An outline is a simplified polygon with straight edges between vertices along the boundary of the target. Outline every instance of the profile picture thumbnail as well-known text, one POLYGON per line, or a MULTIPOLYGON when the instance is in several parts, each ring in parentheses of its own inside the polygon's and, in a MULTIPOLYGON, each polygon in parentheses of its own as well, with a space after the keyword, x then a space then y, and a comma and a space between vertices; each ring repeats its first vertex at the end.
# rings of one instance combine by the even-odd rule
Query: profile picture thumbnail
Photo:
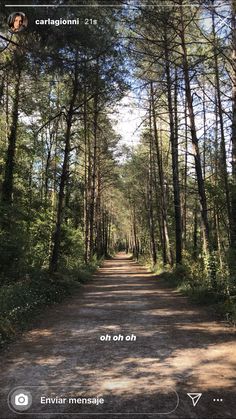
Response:
POLYGON ((13 12, 8 18, 8 24, 9 28, 12 33, 17 33, 22 31, 27 27, 28 23, 28 19, 24 13, 22 12, 13 12))

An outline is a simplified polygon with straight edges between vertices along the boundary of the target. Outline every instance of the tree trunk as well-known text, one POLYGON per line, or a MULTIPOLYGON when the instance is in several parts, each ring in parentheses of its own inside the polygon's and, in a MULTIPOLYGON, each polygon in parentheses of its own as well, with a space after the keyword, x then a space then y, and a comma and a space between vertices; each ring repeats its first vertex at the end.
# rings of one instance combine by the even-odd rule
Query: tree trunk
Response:
POLYGON ((88 170, 90 170, 91 169, 87 167, 88 163, 88 156, 90 153, 88 137, 89 133, 88 134, 87 119, 87 90, 85 85, 84 90, 84 106, 83 111, 84 145, 84 198, 83 196, 84 202, 84 241, 85 239, 84 246, 84 260, 86 264, 88 261, 89 232, 89 228, 88 205, 88 170))
POLYGON ((182 257, 182 225, 181 206, 180 199, 179 176, 178 147, 178 127, 177 104, 177 72, 175 78, 175 120, 174 117, 174 113, 172 96, 171 87, 172 83, 171 76, 169 59, 168 40, 166 30, 165 31, 165 65, 167 84, 168 108, 169 116, 170 138, 171 145, 172 163, 172 173, 173 181, 174 199, 175 221, 175 230, 176 252, 176 264, 181 263, 182 257))
POLYGON ((136 212, 134 204, 133 206, 133 230, 134 244, 134 248, 133 253, 134 255, 137 259, 138 261, 139 255, 139 250, 137 234, 137 229, 136 212))
POLYGON ((149 139, 149 159, 148 180, 148 205, 149 223, 150 241, 151 255, 153 264, 154 266, 157 262, 157 254, 156 250, 155 233, 154 221, 153 212, 153 170, 154 172, 153 162, 152 151, 153 147, 152 136, 151 115, 151 104, 150 102, 149 115, 150 132, 149 139))
POLYGON ((58 265, 60 248, 61 238, 61 228, 63 220, 64 212, 64 206, 65 190, 66 184, 68 180, 69 164, 70 148, 70 143, 71 131, 73 115, 73 111, 77 96, 78 90, 78 78, 77 63, 76 61, 75 74, 73 85, 73 90, 70 104, 66 119, 65 147, 64 152, 64 156, 61 176, 60 181, 57 212, 56 221, 56 226, 53 239, 53 247, 49 270, 53 273, 58 270, 58 265))
POLYGON ((183 240, 184 247, 186 250, 187 238, 187 196, 188 198, 187 191, 188 170, 188 135, 187 114, 187 105, 186 100, 185 98, 184 105, 184 118, 185 122, 184 143, 185 148, 184 159, 184 185, 183 198, 184 202, 183 207, 183 229, 184 233, 183 240))
POLYGON ((94 224, 95 218, 96 192, 97 170, 97 152, 98 140, 97 136, 98 132, 98 90, 99 68, 99 63, 97 58, 96 79, 96 84, 95 89, 96 89, 94 97, 93 110, 94 114, 93 127, 93 157, 92 172, 91 198, 90 202, 89 221, 90 227, 89 256, 90 261, 94 253, 94 224))
POLYGON ((188 111, 189 115, 192 145, 194 157, 197 180, 202 222, 202 226, 205 246, 205 252, 209 254, 210 248, 210 234, 208 218, 207 200, 206 198, 205 185, 203 177, 201 160, 196 129, 195 122, 195 118, 193 106, 193 102, 191 88, 190 84, 189 67, 186 44, 185 39, 185 24, 183 14, 183 6, 181 0, 180 14, 181 12, 181 30, 180 34, 182 51, 183 55, 183 68, 185 84, 186 95, 186 99, 188 107, 188 111))
POLYGON ((232 42, 233 40, 232 47, 232 57, 233 67, 232 78, 233 82, 232 91, 232 182, 231 203, 231 232, 230 237, 231 245, 231 249, 235 251, 236 247, 236 0, 232 0, 232 42))
POLYGON ((163 232, 163 261, 164 265, 168 263, 172 265, 172 259, 170 249, 169 236, 168 232, 167 219, 167 210, 165 193, 164 180, 162 161, 160 153, 159 141, 156 120, 155 105, 154 98, 153 81, 150 84, 150 90, 152 109, 153 125, 156 151, 158 167, 159 181, 160 185, 161 197, 161 202, 162 218, 163 226, 162 224, 163 232))
POLYGON ((16 79, 14 89, 15 94, 14 95, 12 110, 10 131, 8 139, 8 145, 6 157, 5 173, 2 188, 2 201, 8 204, 11 204, 13 200, 13 179, 15 163, 15 157, 17 134, 18 119, 19 103, 19 99, 20 95, 19 95, 21 76, 21 72, 19 69, 16 75, 16 79))
MULTIPOLYGON (((216 90, 216 94, 218 109, 219 120, 221 139, 221 156, 220 160, 221 164, 221 169, 224 186, 225 191, 226 203, 227 212, 229 227, 230 232, 231 230, 231 210, 230 199, 229 186, 227 168, 227 161, 226 152, 225 139, 224 126, 223 113, 221 99, 220 82, 219 71, 218 60, 218 56, 216 48, 214 48, 214 62, 215 66, 216 90)), ((212 16, 213 35, 214 43, 216 43, 215 17, 213 11, 212 16)))

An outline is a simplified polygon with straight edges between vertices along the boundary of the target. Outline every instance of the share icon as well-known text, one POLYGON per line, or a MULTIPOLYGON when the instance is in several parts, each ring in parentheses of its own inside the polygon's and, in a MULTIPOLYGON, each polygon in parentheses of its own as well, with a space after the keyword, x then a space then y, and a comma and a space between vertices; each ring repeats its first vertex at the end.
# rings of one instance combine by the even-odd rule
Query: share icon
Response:
POLYGON ((187 394, 191 399, 194 407, 196 406, 202 395, 202 393, 187 393, 187 394))

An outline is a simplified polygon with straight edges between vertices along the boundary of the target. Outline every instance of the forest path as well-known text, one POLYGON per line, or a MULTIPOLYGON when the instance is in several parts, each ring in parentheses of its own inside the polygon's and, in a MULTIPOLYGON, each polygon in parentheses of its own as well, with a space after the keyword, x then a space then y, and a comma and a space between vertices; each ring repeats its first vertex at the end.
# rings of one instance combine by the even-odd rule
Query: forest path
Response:
MULTIPOLYGON (((80 407, 70 406, 70 412, 95 412, 94 417, 103 418, 105 412, 114 412, 109 417, 116 418, 115 412, 124 412, 123 417, 136 417, 125 412, 143 413, 136 418, 148 418, 155 417, 147 413, 170 411, 175 407, 177 398, 173 390, 177 390, 179 397, 179 405, 176 411, 165 416, 171 418, 235 417, 236 405, 234 393, 235 387, 236 344, 234 330, 223 322, 215 321, 205 308, 191 305, 187 298, 170 288, 121 252, 114 259, 106 261, 90 282, 82 286, 76 295, 61 304, 48 308, 41 314, 37 327, 25 333, 18 342, 10 344, 8 350, 4 352, 0 362, 1 406, 1 418, 19 417, 10 411, 6 403, 6 396, 13 387, 20 386, 31 391, 34 400, 39 394, 50 395, 50 386, 57 386, 57 394, 96 396, 100 395, 105 401, 105 405, 80 407), (106 335, 136 335, 136 341, 101 341, 100 337, 106 335), (204 394, 195 408, 186 392, 201 392, 204 394), (212 402, 214 397, 223 398, 223 402, 212 402)), ((56 406, 50 407, 41 406, 41 412, 68 412, 68 407, 56 406)), ((30 411, 39 411, 37 406, 33 409, 34 403, 30 411)), ((42 417, 35 414, 26 417, 42 417)))

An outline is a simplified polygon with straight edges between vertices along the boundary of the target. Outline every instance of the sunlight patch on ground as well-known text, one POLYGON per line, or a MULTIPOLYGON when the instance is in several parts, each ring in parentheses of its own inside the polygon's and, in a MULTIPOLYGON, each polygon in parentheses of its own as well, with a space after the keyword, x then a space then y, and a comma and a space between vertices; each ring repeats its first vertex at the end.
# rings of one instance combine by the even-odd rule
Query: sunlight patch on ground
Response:
POLYGON ((51 336, 53 332, 51 331, 53 330, 45 329, 38 329, 28 332, 28 334, 29 336, 38 338, 39 337, 44 337, 51 336))
MULTIPOLYGON (((225 332, 225 325, 223 322, 222 325, 219 323, 210 322, 194 323, 191 322, 191 324, 185 323, 187 324, 181 324, 181 329, 184 330, 204 332, 207 328, 210 328, 211 329, 211 333, 218 333, 225 332)), ((230 333, 230 328, 229 331, 230 333)))
POLYGON ((50 356, 52 357, 44 358, 46 357, 38 358, 35 362, 36 364, 41 365, 58 365, 63 362, 66 361, 66 358, 61 356, 50 356))

